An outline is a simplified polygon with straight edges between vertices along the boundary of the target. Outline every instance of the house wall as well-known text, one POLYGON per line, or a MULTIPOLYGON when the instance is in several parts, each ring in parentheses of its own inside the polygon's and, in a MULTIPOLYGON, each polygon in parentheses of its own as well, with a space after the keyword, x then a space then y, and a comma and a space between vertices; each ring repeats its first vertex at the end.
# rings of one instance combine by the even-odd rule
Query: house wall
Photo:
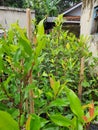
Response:
MULTIPOLYGON (((12 23, 18 22, 17 21, 18 19, 19 23, 19 24, 22 28, 26 26, 26 10, 22 9, 14 8, 4 7, 0 7, 0 23, 4 29, 5 28, 8 29, 12 23)), ((31 11, 31 14, 32 20, 35 16, 35 12, 33 11, 31 11)))
POLYGON ((63 24, 63 27, 62 28, 67 31, 67 29, 69 33, 71 33, 75 34, 76 37, 79 38, 80 32, 80 25, 78 24, 63 24))
POLYGON ((91 4, 87 4, 85 7, 83 4, 83 8, 81 18, 81 29, 80 33, 86 36, 90 36, 90 42, 88 42, 89 49, 92 53, 94 57, 97 57, 98 55, 98 33, 94 32, 94 29, 95 31, 97 27, 95 23, 94 16, 94 6, 95 8, 98 4, 98 0, 94 1, 96 0, 92 0, 91 3, 89 2, 91 4))
POLYGON ((81 6, 78 7, 74 10, 73 10, 66 15, 73 16, 81 16, 81 6))

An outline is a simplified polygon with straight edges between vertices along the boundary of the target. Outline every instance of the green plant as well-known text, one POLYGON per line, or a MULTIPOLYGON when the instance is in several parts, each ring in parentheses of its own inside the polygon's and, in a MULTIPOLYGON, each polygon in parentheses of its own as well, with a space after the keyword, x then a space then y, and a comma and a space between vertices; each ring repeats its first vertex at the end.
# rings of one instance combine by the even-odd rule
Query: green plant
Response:
POLYGON ((89 104, 85 105, 82 106, 80 101, 76 94, 70 89, 66 87, 64 89, 66 93, 66 95, 70 103, 70 108, 72 112, 74 115, 72 119, 69 119, 64 116, 63 116, 60 114, 55 114, 51 116, 50 114, 50 119, 56 124, 60 126, 68 127, 71 130, 82 130, 87 129, 87 128, 92 120, 94 120, 98 113, 97 112, 97 106, 95 109, 94 104, 93 102, 89 104), (88 108, 90 108, 88 109, 90 110, 85 112, 85 109, 88 108))
POLYGON ((3 130, 19 130, 18 123, 14 120, 13 119, 11 116, 11 115, 6 112, 2 111, 0 111, 0 129, 3 130))
MULTIPOLYGON (((36 33, 37 43, 36 45, 33 49, 31 43, 28 39, 26 35, 26 30, 19 27, 18 24, 13 24, 11 28, 8 32, 8 36, 1 39, 0 40, 0 72, 1 80, 2 80, 0 84, 0 101, 1 101, 0 105, 0 109, 3 110, 8 111, 14 118, 18 120, 19 126, 20 128, 24 126, 23 125, 26 119, 26 113, 29 113, 31 108, 30 107, 30 100, 34 101, 32 100, 34 99, 29 99, 29 93, 33 88, 33 84, 30 82, 31 76, 34 70, 34 68, 37 68, 39 60, 38 58, 40 54, 40 53, 45 46, 46 40, 45 41, 46 38, 44 34, 43 20, 38 24, 37 29, 37 35, 36 33)), ((31 106, 33 110, 34 110, 34 106, 31 106)))
MULTIPOLYGON (((62 24, 63 20, 62 19, 62 15, 60 15, 55 22, 56 26, 55 26, 50 34, 48 34, 46 47, 47 48, 43 49, 42 54, 40 58, 42 59, 42 64, 40 64, 39 75, 38 81, 39 79, 39 83, 35 84, 44 90, 47 87, 47 92, 48 90, 49 80, 47 75, 51 74, 55 75, 55 78, 60 80, 61 83, 67 82, 67 86, 73 90, 77 92, 80 80, 80 70, 81 58, 83 57, 85 58, 84 63, 85 64, 84 69, 84 80, 87 80, 88 76, 89 75, 87 75, 90 70, 88 69, 89 67, 89 65, 87 65, 89 57, 91 56, 91 54, 88 50, 86 43, 88 39, 87 37, 81 36, 78 40, 74 34, 71 34, 67 32, 69 31, 62 30, 62 24), (44 87, 45 85, 46 87, 44 87)), ((86 89, 87 91, 87 86, 86 89)))
POLYGON ((47 120, 45 116, 45 119, 41 117, 40 113, 39 112, 39 116, 34 114, 29 117, 27 121, 26 126, 27 130, 43 129, 47 128, 47 124, 52 124, 49 126, 51 126, 53 130, 56 129, 62 129, 64 128, 70 130, 86 130, 89 126, 92 120, 93 121, 95 119, 98 114, 98 107, 94 107, 94 103, 93 102, 89 104, 85 105, 82 106, 80 99, 77 96, 71 89, 67 88, 65 84, 61 85, 58 86, 59 81, 57 81, 53 78, 51 78, 50 81, 50 85, 54 96, 52 101, 46 106, 47 120), (67 114, 62 113, 59 111, 52 112, 49 110, 53 107, 59 108, 61 106, 63 109, 66 105, 67 108, 69 106, 70 104, 71 114, 73 116, 69 117, 68 114, 69 116, 68 112, 67 114), (58 89, 60 93, 62 89, 62 91, 66 94, 65 99, 64 98, 60 99, 57 99, 59 92, 58 94, 58 89), (58 126, 55 126, 52 122, 56 124, 58 126), (37 122, 39 125, 36 126, 37 122), (56 127, 59 126, 58 128, 56 127))
MULTIPOLYGON (((91 84, 94 90, 97 85, 97 78, 93 75, 91 75, 90 71, 92 66, 87 64, 90 56, 92 57, 91 53, 88 52, 88 48, 86 44, 88 38, 82 36, 78 39, 72 34, 67 31, 62 30, 62 15, 59 15, 55 23, 56 25, 50 34, 45 34, 44 31, 43 20, 36 26, 32 42, 29 41, 26 35, 26 30, 21 28, 16 24, 12 25, 12 28, 8 32, 7 37, 1 38, 0 41, 0 76, 2 81, 0 83, 0 110, 6 111, 11 114, 14 119, 17 120, 20 128, 21 129, 25 127, 24 125, 26 121, 27 120, 26 128, 28 130, 32 129, 37 130, 41 129, 42 130, 52 129, 53 130, 62 130, 66 129, 66 130, 70 129, 75 130, 77 129, 82 130, 85 126, 87 124, 93 120, 97 114, 96 110, 95 114, 92 118, 89 113, 83 109, 80 101, 76 94, 78 90, 78 86, 80 81, 80 70, 81 58, 83 57, 85 58, 84 65, 85 63, 84 72, 84 79, 81 84, 83 88, 83 96, 82 100, 84 104, 91 101, 93 96, 89 97, 87 102, 86 96, 87 98, 90 86, 91 84), (30 112, 31 106, 32 106, 33 112, 30 112), (30 117, 28 119, 27 118, 30 114, 30 117), (31 101, 34 103, 31 105, 31 101), (88 80, 90 76, 90 81, 88 80)), ((91 104, 84 107, 91 109, 93 104, 91 104)), ((91 89, 90 94, 93 93, 91 89)))

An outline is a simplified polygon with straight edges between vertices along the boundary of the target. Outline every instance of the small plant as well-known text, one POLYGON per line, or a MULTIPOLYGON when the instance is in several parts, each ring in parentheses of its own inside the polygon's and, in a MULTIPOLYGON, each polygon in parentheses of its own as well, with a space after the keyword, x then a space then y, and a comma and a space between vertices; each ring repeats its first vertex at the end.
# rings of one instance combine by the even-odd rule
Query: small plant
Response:
POLYGON ((14 118, 18 120, 19 126, 21 128, 22 128, 26 119, 25 119, 27 115, 25 114, 27 113, 29 114, 31 108, 34 112, 34 106, 31 106, 30 104, 31 100, 32 100, 33 103, 31 104, 34 104, 33 99, 32 99, 29 99, 29 94, 30 90, 33 90, 33 86, 30 81, 31 80, 32 80, 31 74, 32 74, 34 70, 38 65, 37 65, 39 61, 38 56, 39 58, 40 53, 45 46, 46 40, 45 41, 46 38, 44 34, 43 19, 38 25, 36 37, 37 41, 35 48, 32 48, 31 42, 29 40, 26 35, 26 30, 19 27, 18 24, 13 24, 11 28, 8 32, 8 36, 1 39, 0 40, 0 74, 2 82, 1 80, 0 84, 0 101, 1 101, 0 105, 0 109, 9 112, 14 118))
POLYGON ((40 116, 42 115, 36 116, 38 115, 31 115, 27 121, 26 128, 27 126, 27 130, 36 129, 46 129, 44 128, 48 125, 46 124, 51 124, 52 128, 56 129, 57 127, 58 125, 59 126, 58 129, 62 129, 64 128, 70 130, 88 130, 89 127, 91 122, 93 121, 98 114, 98 107, 94 107, 94 103, 93 102, 89 104, 85 105, 82 106, 81 103, 80 99, 77 96, 72 90, 67 87, 66 86, 65 84, 61 85, 60 86, 59 81, 56 81, 53 76, 53 78, 50 79, 50 85, 53 92, 54 97, 53 102, 52 100, 46 108, 47 120, 41 117, 40 116), (52 112, 49 110, 53 107, 59 108, 61 106, 63 109, 66 106, 70 106, 71 112, 71 118, 68 113, 66 114, 60 112, 58 111, 52 112), (61 90, 66 94, 65 99, 61 99, 57 98, 60 93, 57 92, 61 92, 61 90), (35 123, 39 122, 39 126, 34 125, 33 123, 37 124, 35 123), (57 126, 53 125, 52 122, 56 124, 57 126), (56 100, 55 98, 56 95, 56 100), (43 126, 45 127, 42 127, 43 126))

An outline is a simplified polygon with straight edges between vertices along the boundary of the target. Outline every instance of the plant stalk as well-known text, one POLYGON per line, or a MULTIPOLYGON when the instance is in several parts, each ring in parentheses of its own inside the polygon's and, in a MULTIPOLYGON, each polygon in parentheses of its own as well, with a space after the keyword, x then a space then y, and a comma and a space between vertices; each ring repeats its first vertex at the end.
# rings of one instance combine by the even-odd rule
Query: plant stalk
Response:
POLYGON ((83 87, 82 89, 82 83, 84 79, 84 57, 81 58, 80 73, 80 79, 78 89, 78 95, 81 101, 82 97, 82 91, 83 87))
MULTIPOLYGON (((30 9, 28 9, 26 10, 27 20, 27 36, 30 41, 32 41, 32 33, 31 20, 31 14, 30 9)), ((29 110, 30 114, 33 113, 34 113, 34 99, 33 101, 34 97, 34 93, 32 89, 29 91, 29 97, 30 109, 29 110)), ((32 69, 30 69, 30 71, 28 73, 29 77, 28 82, 29 80, 29 84, 32 84, 33 81, 31 80, 33 79, 32 74, 32 69)), ((33 64, 32 65, 33 67, 33 64)), ((29 105, 29 104, 28 103, 28 105, 29 105)), ((27 106, 27 105, 26 104, 26 106, 27 106)))

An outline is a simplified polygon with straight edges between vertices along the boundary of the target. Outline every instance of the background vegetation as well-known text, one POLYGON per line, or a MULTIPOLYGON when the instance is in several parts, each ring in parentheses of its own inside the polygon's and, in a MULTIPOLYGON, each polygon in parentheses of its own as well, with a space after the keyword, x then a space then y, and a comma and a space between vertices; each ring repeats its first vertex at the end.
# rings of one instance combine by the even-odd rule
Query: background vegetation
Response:
POLYGON ((29 7, 30 8, 35 10, 36 17, 38 21, 39 21, 45 17, 45 15, 50 16, 56 16, 61 13, 63 12, 68 8, 72 6, 78 2, 80 2, 80 0, 1 0, 0 5, 1 6, 8 6, 12 7, 25 8, 29 7))

